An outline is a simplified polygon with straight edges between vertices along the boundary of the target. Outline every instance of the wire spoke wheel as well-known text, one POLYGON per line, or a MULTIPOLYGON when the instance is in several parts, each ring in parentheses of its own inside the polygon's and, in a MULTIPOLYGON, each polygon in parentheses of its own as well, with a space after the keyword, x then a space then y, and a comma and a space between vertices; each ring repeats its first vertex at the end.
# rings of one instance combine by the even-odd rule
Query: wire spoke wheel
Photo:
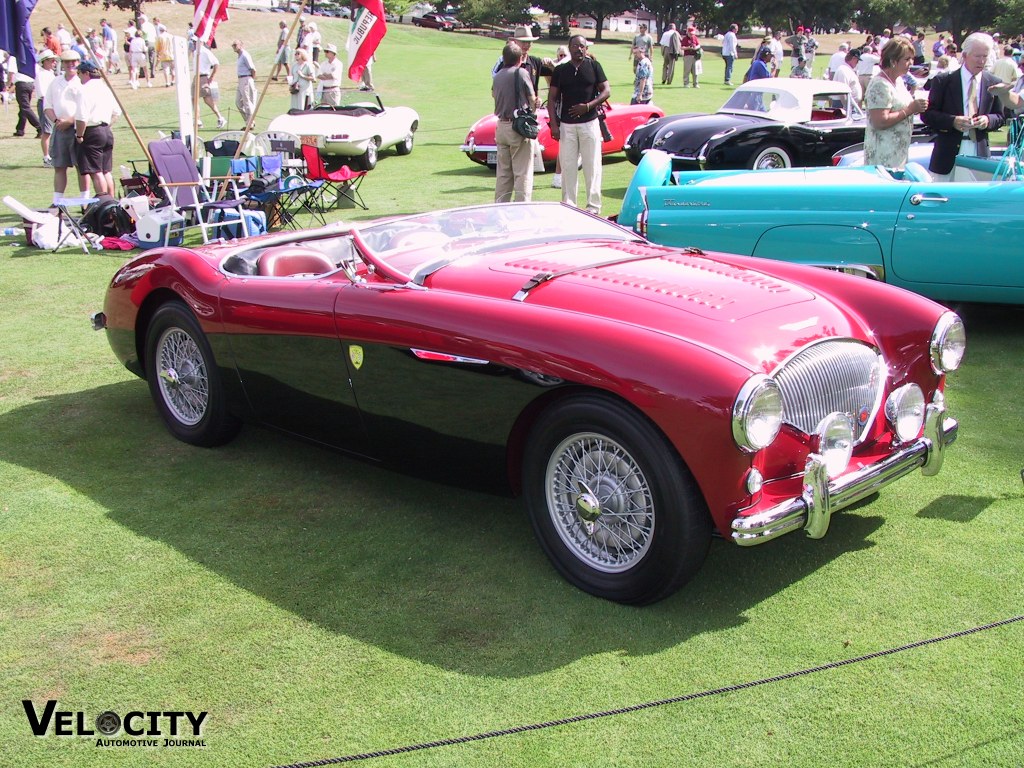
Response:
POLYGON ((168 407, 179 421, 190 426, 198 424, 205 414, 209 403, 209 380, 205 362, 195 341, 181 329, 171 328, 164 332, 157 343, 157 374, 160 390, 168 407))
POLYGON ((548 508, 558 534, 573 554, 597 570, 614 573, 626 570, 647 553, 653 537, 655 521, 652 493, 642 470, 625 448, 613 440, 596 433, 582 433, 568 437, 552 453, 547 470, 548 508))
POLYGON ((592 595, 627 604, 645 604, 666 598, 694 574, 703 562, 710 542, 711 520, 699 489, 672 444, 648 418, 627 403, 600 393, 574 395, 551 405, 537 417, 523 448, 523 493, 534 532, 553 566, 570 582, 592 595))
POLYGON ((194 445, 211 446, 222 444, 234 437, 240 426, 240 420, 230 412, 220 373, 209 344, 200 326, 188 307, 178 301, 169 301, 155 311, 147 329, 145 368, 152 398, 169 431, 180 440, 194 445))

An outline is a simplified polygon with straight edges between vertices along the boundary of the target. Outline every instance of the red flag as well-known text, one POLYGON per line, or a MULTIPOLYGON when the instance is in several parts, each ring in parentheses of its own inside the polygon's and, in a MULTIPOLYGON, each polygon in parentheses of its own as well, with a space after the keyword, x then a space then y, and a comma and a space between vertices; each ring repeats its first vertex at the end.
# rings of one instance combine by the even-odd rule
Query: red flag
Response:
POLYGON ((228 0, 194 0, 195 8, 193 23, 193 32, 203 44, 208 44, 215 32, 218 24, 228 18, 228 0))
POLYGON ((382 0, 354 0, 355 12, 351 20, 350 31, 346 46, 349 62, 348 75, 351 80, 359 81, 366 66, 374 54, 380 42, 386 34, 385 12, 382 0))

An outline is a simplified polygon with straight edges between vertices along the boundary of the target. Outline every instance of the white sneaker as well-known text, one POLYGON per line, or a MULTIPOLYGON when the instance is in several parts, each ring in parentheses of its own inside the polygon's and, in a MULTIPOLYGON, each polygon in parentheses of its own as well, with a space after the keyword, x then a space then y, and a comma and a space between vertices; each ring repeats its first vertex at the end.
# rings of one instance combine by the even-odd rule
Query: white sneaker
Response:
POLYGON ((552 188, 561 189, 562 187, 562 179, 561 174, 554 174, 552 179, 551 186, 552 188))
POLYGON ((224 128, 227 126, 228 122, 226 118, 220 118, 217 123, 217 127, 220 129, 224 128))

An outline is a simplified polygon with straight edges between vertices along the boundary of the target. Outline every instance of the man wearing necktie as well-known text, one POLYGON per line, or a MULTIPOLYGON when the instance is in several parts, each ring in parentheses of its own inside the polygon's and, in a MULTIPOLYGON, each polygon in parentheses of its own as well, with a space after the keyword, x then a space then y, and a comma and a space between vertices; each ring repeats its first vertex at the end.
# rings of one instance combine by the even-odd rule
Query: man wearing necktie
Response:
POLYGON ((936 181, 949 181, 957 155, 989 157, 988 133, 1002 127, 1004 120, 1001 107, 989 88, 999 83, 1000 79, 985 69, 994 49, 993 37, 983 33, 972 33, 963 42, 963 65, 958 70, 935 77, 930 88, 928 109, 921 116, 922 122, 937 131, 929 169, 936 181))

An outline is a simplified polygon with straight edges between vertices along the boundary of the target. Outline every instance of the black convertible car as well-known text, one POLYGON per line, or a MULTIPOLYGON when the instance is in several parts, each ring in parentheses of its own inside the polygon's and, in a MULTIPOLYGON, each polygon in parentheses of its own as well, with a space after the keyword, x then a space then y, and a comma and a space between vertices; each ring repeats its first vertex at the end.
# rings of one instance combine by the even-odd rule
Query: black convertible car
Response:
MULTIPOLYGON (((638 164, 645 149, 660 149, 676 157, 675 167, 690 170, 737 169, 751 168, 758 169, 832 165, 832 154, 850 145, 863 142, 867 116, 843 83, 815 79, 765 78, 741 84, 716 113, 672 115, 651 122, 635 130, 627 140, 625 150, 631 162, 638 164)), ((924 131, 923 125, 914 132, 924 131)))

